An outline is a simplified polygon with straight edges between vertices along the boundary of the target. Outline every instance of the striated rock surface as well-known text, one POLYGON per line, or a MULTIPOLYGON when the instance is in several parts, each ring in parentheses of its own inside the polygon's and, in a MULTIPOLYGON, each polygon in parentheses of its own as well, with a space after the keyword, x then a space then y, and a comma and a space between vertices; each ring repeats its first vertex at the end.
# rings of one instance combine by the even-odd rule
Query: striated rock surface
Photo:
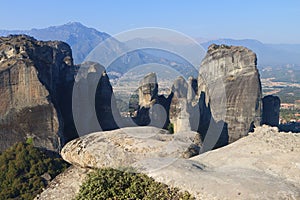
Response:
POLYGON ((189 153, 188 151, 193 151, 198 148, 199 152, 199 143, 196 138, 198 134, 194 132, 184 132, 175 134, 168 134, 168 131, 153 127, 135 127, 133 128, 124 128, 112 131, 100 132, 90 134, 71 141, 64 146, 61 153, 62 157, 69 163, 83 167, 90 167, 94 168, 109 167, 115 168, 129 166, 138 161, 150 158, 168 157, 173 159, 177 159, 181 157, 188 157, 189 153))
POLYGON ((269 96, 265 96, 262 100, 263 109, 262 116, 262 122, 260 123, 265 124, 271 126, 277 126, 277 128, 279 124, 280 108, 280 99, 278 96, 268 95, 269 96))
POLYGON ((261 107, 261 98, 262 94, 261 89, 261 85, 258 71, 256 65, 256 55, 250 50, 244 47, 219 45, 211 45, 208 50, 207 54, 203 60, 199 71, 198 86, 198 95, 203 91, 206 95, 205 103, 210 105, 212 116, 216 122, 223 120, 228 126, 229 143, 233 142, 242 137, 248 134, 249 130, 253 129, 254 125, 260 125, 261 107))
POLYGON ((28 36, 23 35, 0 38, 0 140, 0 150, 4 150, 15 142, 27 140, 25 138, 33 138, 35 145, 45 147, 51 150, 58 150, 64 143, 76 137, 76 134, 68 132, 62 134, 65 128, 62 116, 66 114, 66 109, 62 109, 62 104, 59 103, 61 99, 70 99, 69 93, 61 93, 64 88, 68 86, 68 81, 73 79, 74 71, 71 50, 67 44, 62 42, 42 42, 28 36))

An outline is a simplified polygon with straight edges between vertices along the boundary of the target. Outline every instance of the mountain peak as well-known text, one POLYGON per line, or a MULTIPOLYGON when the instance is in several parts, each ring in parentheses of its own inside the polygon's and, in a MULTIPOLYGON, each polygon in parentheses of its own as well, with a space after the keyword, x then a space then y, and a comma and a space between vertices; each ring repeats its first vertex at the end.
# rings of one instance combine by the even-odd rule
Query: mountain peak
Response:
POLYGON ((68 26, 72 26, 83 27, 87 27, 85 26, 81 23, 80 22, 76 22, 70 21, 72 22, 69 22, 63 25, 68 26))

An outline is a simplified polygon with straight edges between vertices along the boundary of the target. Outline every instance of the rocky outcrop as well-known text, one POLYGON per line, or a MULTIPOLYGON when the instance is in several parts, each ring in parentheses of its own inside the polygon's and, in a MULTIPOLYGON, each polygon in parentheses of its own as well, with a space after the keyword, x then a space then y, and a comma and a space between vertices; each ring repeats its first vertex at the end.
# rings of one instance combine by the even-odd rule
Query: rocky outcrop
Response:
POLYGON ((34 199, 37 200, 66 200, 75 199, 77 193, 79 192, 81 184, 84 182, 88 174, 89 173, 93 171, 92 169, 76 167, 72 166, 67 169, 67 170, 60 174, 51 181, 46 190, 45 190, 34 199))
POLYGON ((249 130, 253 129, 254 125, 260 125, 261 107, 261 85, 258 71, 256 65, 256 55, 250 50, 244 47, 219 45, 211 45, 208 50, 207 54, 203 60, 199 71, 198 86, 198 97, 202 92, 206 94, 205 103, 210 105, 212 116, 215 121, 218 122, 223 120, 228 126, 229 143, 233 142, 242 137, 248 134, 249 130))
POLYGON ((87 62, 77 66, 73 66, 72 53, 70 47, 66 43, 55 41, 46 42, 38 41, 31 37, 23 35, 17 35, 0 38, 0 96, 1 100, 0 105, 0 151, 5 149, 18 141, 24 141, 28 138, 32 138, 36 146, 44 147, 50 150, 59 151, 65 143, 81 135, 95 131, 116 129, 117 125, 114 119, 121 119, 116 107, 113 92, 107 75, 103 67, 96 63, 87 62))
POLYGON ((83 167, 99 168, 106 167, 118 168, 124 166, 129 166, 138 161, 153 158, 167 157, 175 160, 181 157, 189 157, 188 155, 192 155, 195 150, 199 152, 200 144, 196 132, 184 132, 173 135, 168 133, 168 131, 153 127, 135 127, 131 128, 124 128, 112 131, 102 132, 98 132, 87 135, 74 140, 65 145, 61 153, 62 157, 68 162, 83 167))
POLYGON ((262 116, 262 121, 261 123, 266 125, 279 127, 279 123, 280 105, 280 101, 279 97, 271 95, 267 95, 269 96, 265 96, 262 100, 263 109, 262 116))
POLYGON ((170 107, 170 122, 173 124, 174 128, 174 132, 176 133, 180 131, 191 131, 190 120, 190 116, 188 108, 189 106, 188 96, 188 92, 190 92, 189 97, 191 101, 194 92, 190 84, 182 77, 178 77, 174 82, 173 86, 172 87, 172 93, 173 95, 170 107))
POLYGON ((249 136, 243 138, 225 147, 205 153, 187 160, 179 159, 167 166, 168 159, 154 159, 143 162, 137 163, 134 166, 155 179, 169 185, 178 187, 191 193, 198 199, 282 199, 300 199, 300 157, 298 156, 300 152, 300 135, 280 132, 275 128, 265 126, 256 128, 254 133, 249 133, 249 136), (160 169, 159 166, 165 166, 160 169))
POLYGON ((148 108, 155 103, 156 102, 154 102, 158 95, 158 88, 157 77, 155 73, 151 73, 149 74, 148 74, 140 81, 138 90, 139 94, 139 106, 142 107, 148 108))
POLYGON ((0 38, 0 97, 1 101, 0 106, 0 150, 3 150, 10 146, 17 141, 22 141, 32 137, 35 145, 45 147, 51 150, 57 150, 66 142, 76 137, 76 134, 70 132, 63 134, 65 128, 62 116, 66 114, 61 108, 62 104, 58 103, 60 99, 70 99, 69 93, 65 93, 61 96, 61 92, 68 84, 66 83, 74 77, 74 71, 71 50, 67 44, 62 42, 42 42, 28 36, 23 35, 0 38))
MULTIPOLYGON (((265 126, 255 128, 255 131, 247 136, 225 147, 217 149, 188 159, 180 158, 174 159, 172 152, 162 152, 158 144, 163 144, 163 141, 154 140, 158 136, 147 138, 150 133, 158 129, 150 129, 144 137, 134 139, 129 137, 125 140, 116 140, 117 136, 105 136, 108 143, 117 149, 106 146, 94 145, 97 143, 105 143, 104 138, 96 133, 66 145, 67 160, 82 166, 93 166, 97 167, 108 166, 120 169, 120 167, 133 167, 138 171, 146 174, 152 177, 157 181, 188 191, 198 199, 208 200, 213 199, 300 199, 300 157, 298 156, 300 152, 300 135, 290 133, 278 132, 278 128, 265 126), (123 154, 114 154, 121 150, 123 148, 123 152, 134 153, 139 153, 142 158, 132 159, 133 157, 129 155, 129 161, 124 158, 123 154), (98 157, 98 162, 93 161, 94 157, 98 157), (81 159, 92 161, 83 163, 81 159), (145 155, 142 154, 142 150, 146 150, 145 155), (110 138, 116 138, 113 140, 107 140, 110 138), (152 145, 144 145, 147 143, 152 145), (92 147, 88 147, 91 143, 92 147)), ((80 168, 76 169, 71 169, 59 176, 50 183, 50 187, 43 192, 40 197, 55 199, 62 199, 64 197, 56 194, 69 195, 68 198, 74 198, 82 181, 82 177, 86 176, 86 171, 80 168)), ((131 128, 131 133, 138 133, 140 128, 131 128)), ((120 139, 125 135, 121 134, 120 139)), ((167 136, 163 135, 162 139, 167 136)))
POLYGON ((153 126, 161 128, 167 128, 168 124, 170 123, 169 118, 169 112, 172 95, 167 98, 162 95, 158 95, 158 88, 157 77, 155 73, 149 73, 140 81, 138 90, 139 96, 139 107, 137 112, 137 116, 134 119, 137 125, 142 126, 147 126, 145 125, 153 126))
POLYGON ((118 126, 115 120, 120 120, 120 115, 116 106, 115 96, 114 96, 112 87, 110 83, 104 67, 98 63, 92 62, 85 62, 79 65, 78 64, 79 69, 76 78, 73 89, 73 113, 76 126, 79 136, 82 136, 89 133, 100 131, 112 130, 118 128, 118 126))

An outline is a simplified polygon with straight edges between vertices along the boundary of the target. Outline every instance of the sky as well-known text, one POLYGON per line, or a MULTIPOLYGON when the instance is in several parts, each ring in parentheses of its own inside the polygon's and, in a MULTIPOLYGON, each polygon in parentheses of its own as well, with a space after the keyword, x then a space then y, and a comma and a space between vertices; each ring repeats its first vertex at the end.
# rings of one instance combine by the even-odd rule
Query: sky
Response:
POLYGON ((37 28, 60 25, 70 22, 79 22, 87 26, 113 35, 130 29, 146 27, 159 27, 173 29, 195 38, 202 38, 213 39, 222 38, 245 39, 256 39, 266 43, 295 43, 300 44, 300 0, 187 0, 109 0, 105 1, 97 0, 25 0, 1 0, 0 15, 0 29, 15 30, 37 28))

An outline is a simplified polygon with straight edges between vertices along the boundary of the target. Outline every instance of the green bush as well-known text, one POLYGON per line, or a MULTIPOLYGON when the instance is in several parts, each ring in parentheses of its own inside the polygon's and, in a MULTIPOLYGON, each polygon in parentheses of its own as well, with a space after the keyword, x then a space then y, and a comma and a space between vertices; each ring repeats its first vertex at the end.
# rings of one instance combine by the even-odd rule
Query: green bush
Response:
POLYGON ((84 200, 88 199, 93 200, 127 200, 129 199, 133 200, 137 199, 152 200, 184 200, 195 199, 187 192, 181 192, 176 188, 170 188, 166 185, 155 181, 151 178, 143 174, 135 173, 127 171, 113 169, 107 168, 109 169, 100 169, 88 175, 86 182, 82 184, 79 194, 76 196, 76 200, 84 200))
POLYGON ((68 164, 58 157, 53 158, 48 156, 45 152, 35 147, 31 144, 23 143, 18 143, 4 151, 0 156, 0 199, 33 199, 46 185, 48 181, 41 177, 43 174, 48 173, 52 179, 57 175, 67 168, 68 164))
POLYGON ((29 144, 33 144, 33 138, 30 137, 26 139, 26 143, 29 144))
POLYGON ((173 123, 169 123, 167 127, 167 129, 172 135, 174 132, 174 127, 173 123))

